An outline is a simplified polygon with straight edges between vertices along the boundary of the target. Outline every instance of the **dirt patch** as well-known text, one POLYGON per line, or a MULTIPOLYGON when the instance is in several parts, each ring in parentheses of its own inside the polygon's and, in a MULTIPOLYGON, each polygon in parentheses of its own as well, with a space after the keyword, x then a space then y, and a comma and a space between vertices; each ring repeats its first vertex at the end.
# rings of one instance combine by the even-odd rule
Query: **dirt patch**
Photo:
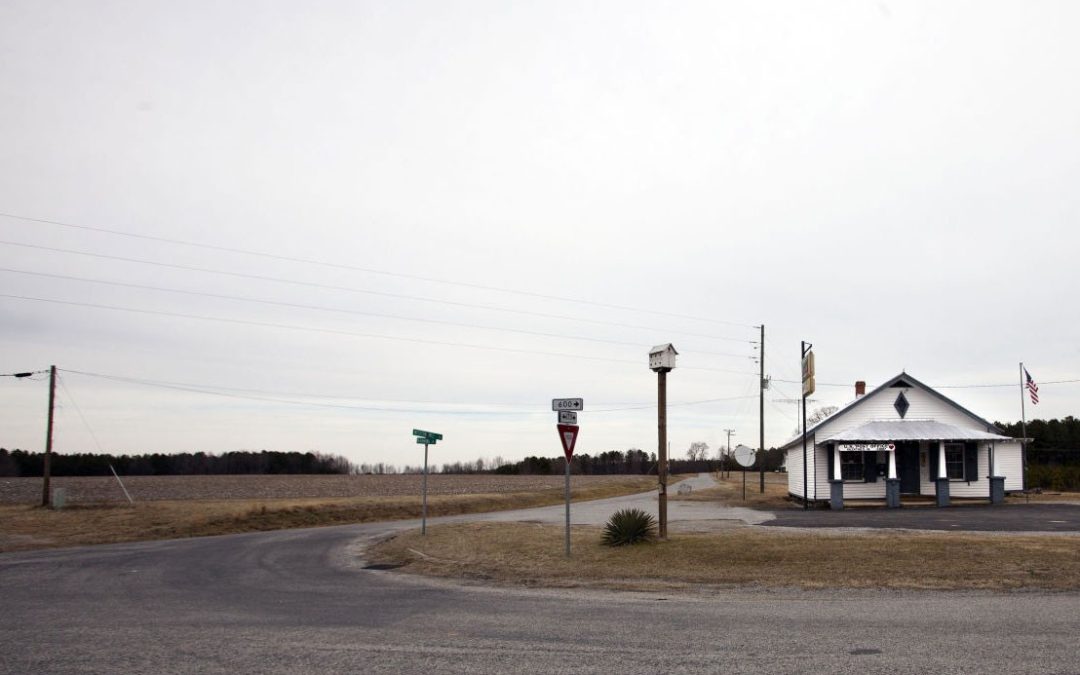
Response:
MULTIPOLYGON (((421 509, 419 481, 414 494, 327 499, 256 499, 137 501, 133 507, 125 503, 75 504, 59 511, 24 505, 0 505, 0 551, 224 534, 242 532, 419 518, 421 509)), ((429 513, 430 517, 544 506, 563 501, 563 477, 555 477, 559 487, 552 488, 547 477, 445 477, 457 480, 442 481, 441 492, 432 489, 433 477, 429 486, 429 513), (497 485, 506 492, 447 493, 448 489, 462 490, 471 484, 476 491, 497 485)), ((572 483, 572 500, 579 501, 605 498, 644 491, 655 486, 655 477, 615 476, 611 477, 575 477, 572 483)), ((395 477, 358 477, 388 481, 378 489, 385 492, 409 485, 395 477)), ((307 476, 291 476, 292 481, 310 487, 307 476)), ((213 477, 181 477, 190 485, 213 477)))
POLYGON ((787 493, 788 483, 786 474, 766 473, 765 494, 760 493, 760 475, 756 472, 747 472, 746 479, 745 500, 743 496, 743 478, 740 471, 722 475, 718 473, 712 475, 719 485, 715 487, 692 491, 688 494, 678 494, 677 490, 670 493, 669 499, 683 501, 705 501, 718 503, 727 506, 740 506, 768 510, 783 509, 791 506, 791 501, 787 493))
POLYGON ((694 585, 829 588, 964 589, 1080 589, 1080 537, 898 533, 837 534, 777 532, 744 527, 719 534, 673 534, 667 542, 616 548, 600 545, 600 528, 573 528, 571 560, 563 556, 563 529, 552 526, 484 523, 430 527, 426 538, 415 532, 406 533, 366 551, 365 557, 373 563, 400 565, 408 572, 464 579, 484 579, 506 584, 556 586, 590 585, 636 589, 694 585))

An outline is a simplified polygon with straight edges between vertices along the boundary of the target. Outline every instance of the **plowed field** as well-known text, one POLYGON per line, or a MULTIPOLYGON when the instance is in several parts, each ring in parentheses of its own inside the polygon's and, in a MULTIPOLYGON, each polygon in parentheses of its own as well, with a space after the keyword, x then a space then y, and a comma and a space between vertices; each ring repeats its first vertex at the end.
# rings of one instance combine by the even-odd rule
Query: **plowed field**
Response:
MULTIPOLYGON (((375 497, 399 497, 420 494, 422 475, 202 475, 198 476, 133 476, 122 479, 135 502, 189 500, 250 500, 375 497)), ((564 476, 437 475, 428 476, 428 495, 460 495, 528 493, 562 489, 564 476)), ((108 477, 57 477, 52 479, 52 488, 65 488, 67 504, 72 505, 127 503, 116 478, 108 477)), ((35 504, 41 501, 42 478, 0 478, 0 504, 35 504)), ((572 476, 574 490, 638 480, 640 476, 572 476)))

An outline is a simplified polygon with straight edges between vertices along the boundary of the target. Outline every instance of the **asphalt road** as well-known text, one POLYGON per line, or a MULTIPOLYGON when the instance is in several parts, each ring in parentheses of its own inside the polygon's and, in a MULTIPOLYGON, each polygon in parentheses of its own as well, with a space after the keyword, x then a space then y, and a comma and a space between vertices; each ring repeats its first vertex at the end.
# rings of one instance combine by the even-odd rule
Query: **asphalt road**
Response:
POLYGON ((0 673, 341 673, 540 672, 573 673, 742 672, 958 673, 1019 672, 1080 673, 1080 593, 990 593, 708 590, 670 595, 589 591, 539 591, 468 586, 361 568, 363 547, 372 540, 417 522, 398 522, 0 555, 0 673))
POLYGON ((894 509, 860 507, 834 511, 817 509, 803 510, 793 509, 774 512, 776 517, 761 523, 772 526, 823 528, 849 527, 858 528, 892 528, 929 530, 998 532, 1080 532, 1080 505, 1072 504, 1038 503, 1039 504, 977 505, 954 506, 945 508, 925 507, 894 509))

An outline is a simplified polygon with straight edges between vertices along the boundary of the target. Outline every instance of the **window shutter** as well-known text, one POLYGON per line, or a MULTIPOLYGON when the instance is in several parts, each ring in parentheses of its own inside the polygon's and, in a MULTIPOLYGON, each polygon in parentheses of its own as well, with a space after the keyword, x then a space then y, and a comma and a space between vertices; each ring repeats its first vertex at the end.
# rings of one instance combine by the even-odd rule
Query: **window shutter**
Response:
POLYGON ((978 480, 978 449, 977 442, 967 442, 965 445, 964 454, 965 480, 970 483, 978 480))
POLYGON ((928 458, 929 478, 932 483, 938 478, 938 468, 939 452, 936 442, 930 442, 928 445, 928 458))
POLYGON ((876 452, 866 452, 862 453, 864 464, 864 480, 869 483, 873 483, 877 481, 877 475, 876 452))
POLYGON ((833 444, 828 444, 825 446, 827 455, 828 475, 828 480, 833 481, 835 468, 834 448, 833 444))

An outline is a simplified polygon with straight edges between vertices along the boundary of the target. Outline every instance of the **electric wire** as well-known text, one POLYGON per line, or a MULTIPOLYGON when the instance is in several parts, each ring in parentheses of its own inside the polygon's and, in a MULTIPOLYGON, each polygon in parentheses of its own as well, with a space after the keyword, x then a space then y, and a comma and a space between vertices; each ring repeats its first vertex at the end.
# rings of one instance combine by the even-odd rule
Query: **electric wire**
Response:
MULTIPOLYGON (((337 329, 274 323, 224 317, 208 316, 128 307, 8 294, 0 294, 0 298, 4 298, 107 310, 113 311, 241 325, 365 338, 398 341, 430 345, 457 347, 520 354, 528 354, 606 362, 640 365, 640 361, 636 361, 558 352, 552 352, 437 340, 350 331, 337 329)), ((753 374, 743 371, 697 366, 685 366, 684 369, 739 374, 753 374)))
MULTIPOLYGON (((205 297, 232 301, 333 313, 372 317, 493 331, 521 334, 534 336, 636 347, 641 347, 640 343, 518 329, 482 325, 436 319, 422 318, 313 305, 222 294, 95 279, 56 274, 24 271, 0 267, 0 271, 107 285, 200 297, 205 297)), ((695 353, 715 356, 737 358, 749 358, 748 355, 695 349, 695 353)))
MULTIPOLYGON (((280 398, 234 394, 214 390, 213 385, 184 385, 152 380, 69 369, 57 369, 62 372, 119 382, 237 399, 305 406, 373 412, 405 413, 414 414, 464 415, 531 416, 551 414, 548 410, 494 411, 486 410, 471 411, 455 410, 434 410, 422 408, 393 408, 300 401, 280 398)), ((672 407, 678 407, 704 404, 734 400, 741 397, 722 397, 690 401, 668 403, 672 407)), ((623 407, 591 410, 590 413, 620 412, 656 408, 656 403, 623 407)))
POLYGON ((750 328, 754 325, 650 309, 646 309, 513 289, 506 289, 488 285, 422 276, 293 256, 288 256, 217 245, 136 233, 126 231, 24 216, 0 211, 0 216, 12 219, 144 240, 245 255, 275 260, 299 263, 385 276, 530 297, 626 311, 638 312, 750 328))
MULTIPOLYGON (((344 286, 210 268, 155 261, 145 259, 94 253, 76 250, 6 241, 0 240, 1 244, 96 258, 153 266, 182 271, 210 274, 314 288, 376 296, 521 315, 632 329, 655 330, 650 326, 509 308, 482 304, 447 300, 413 295, 370 290, 344 286)), ((14 273, 154 290, 166 290, 172 292, 183 292, 170 289, 160 289, 156 287, 40 272, 4 268, 3 271, 14 273)), ((715 340, 748 343, 746 339, 734 337, 665 329, 667 333, 715 340)))

